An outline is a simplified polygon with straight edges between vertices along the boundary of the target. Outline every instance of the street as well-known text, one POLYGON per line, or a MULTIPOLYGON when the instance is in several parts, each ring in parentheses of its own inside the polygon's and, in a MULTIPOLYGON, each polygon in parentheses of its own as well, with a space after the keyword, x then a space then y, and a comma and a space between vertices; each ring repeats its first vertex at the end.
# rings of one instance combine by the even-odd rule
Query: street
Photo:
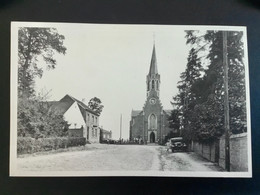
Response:
POLYGON ((22 171, 150 171, 221 171, 221 169, 212 163, 200 157, 192 152, 179 152, 175 153, 167 152, 165 146, 150 145, 118 145, 96 144, 90 144, 88 149, 80 151, 64 152, 53 154, 30 156, 17 159, 17 168, 22 171))

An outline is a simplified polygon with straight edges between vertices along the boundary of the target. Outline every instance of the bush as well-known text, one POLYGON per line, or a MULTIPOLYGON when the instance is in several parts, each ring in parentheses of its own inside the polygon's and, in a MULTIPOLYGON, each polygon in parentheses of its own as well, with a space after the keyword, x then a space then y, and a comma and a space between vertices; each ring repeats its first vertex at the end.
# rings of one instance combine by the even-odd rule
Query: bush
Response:
POLYGON ((75 146, 81 146, 86 144, 86 138, 82 137, 70 137, 68 140, 68 147, 75 146))
POLYGON ((73 138, 63 137, 43 138, 39 138, 37 139, 29 137, 18 137, 17 142, 17 154, 29 154, 37 152, 47 151, 54 150, 61 148, 65 148, 75 146, 81 146, 86 144, 86 138, 82 137, 77 137, 73 138))
POLYGON ((17 142, 17 152, 18 154, 33 153, 33 147, 35 140, 34 138, 28 137, 18 137, 17 142))

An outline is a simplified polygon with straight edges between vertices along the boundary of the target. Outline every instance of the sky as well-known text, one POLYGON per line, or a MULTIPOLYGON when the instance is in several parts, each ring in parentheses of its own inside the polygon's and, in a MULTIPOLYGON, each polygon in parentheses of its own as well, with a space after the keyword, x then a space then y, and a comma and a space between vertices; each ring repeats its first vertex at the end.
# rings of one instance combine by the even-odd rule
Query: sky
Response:
MULTIPOLYGON (((43 77, 36 79, 35 86, 37 92, 44 91, 50 91, 49 100, 59 100, 67 94, 85 102, 87 104, 92 97, 96 97, 100 98, 104 107, 100 117, 100 124, 104 129, 111 130, 113 139, 118 139, 120 135, 120 116, 122 113, 122 138, 129 139, 129 124, 131 117, 131 110, 142 110, 146 99, 146 77, 149 70, 152 53, 153 44, 155 43, 158 69, 161 78, 160 99, 164 109, 172 109, 171 101, 173 96, 177 94, 177 84, 181 72, 185 70, 189 48, 186 44, 185 33, 183 29, 166 26, 134 25, 69 25, 64 24, 56 27, 59 34, 65 35, 64 45, 67 49, 66 54, 54 54, 57 61, 57 67, 53 70, 44 69, 43 77)), ((44 63, 40 59, 41 66, 44 67, 44 63)))
MULTIPOLYGON (((67 49, 66 55, 54 54, 57 61, 57 67, 53 70, 44 70, 42 78, 36 79, 35 86, 37 92, 51 90, 49 100, 59 100, 67 94, 85 102, 87 104, 92 97, 96 97, 100 98, 104 107, 100 117, 100 126, 107 130, 111 130, 113 139, 118 139, 120 134, 120 116, 122 113, 122 138, 129 139, 129 125, 132 109, 139 110, 143 108, 146 98, 146 77, 149 70, 152 54, 153 44, 155 44, 157 60, 158 71, 161 77, 160 95, 160 99, 164 109, 172 109, 171 101, 173 96, 177 95, 177 83, 180 79, 180 73, 184 71, 186 66, 188 53, 190 48, 186 44, 184 28, 180 26, 150 25, 115 25, 81 24, 64 24, 53 25, 61 35, 65 35, 64 45, 67 49)), ((39 60, 39 65, 44 67, 44 63, 39 60)))

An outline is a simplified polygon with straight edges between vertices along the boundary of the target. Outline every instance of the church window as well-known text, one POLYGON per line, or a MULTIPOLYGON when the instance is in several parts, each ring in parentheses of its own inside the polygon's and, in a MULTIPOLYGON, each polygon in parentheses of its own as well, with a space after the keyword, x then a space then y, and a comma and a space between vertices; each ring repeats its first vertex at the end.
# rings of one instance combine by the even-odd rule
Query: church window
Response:
POLYGON ((155 83, 153 79, 152 81, 152 89, 154 89, 155 85, 155 83))
POLYGON ((157 79, 156 85, 156 89, 159 90, 159 81, 157 79))
POLYGON ((151 90, 150 89, 150 82, 148 82, 147 85, 147 91, 151 90))
POLYGON ((157 127, 156 122, 156 117, 153 113, 150 117, 149 123, 150 127, 150 129, 156 129, 156 125, 157 127))

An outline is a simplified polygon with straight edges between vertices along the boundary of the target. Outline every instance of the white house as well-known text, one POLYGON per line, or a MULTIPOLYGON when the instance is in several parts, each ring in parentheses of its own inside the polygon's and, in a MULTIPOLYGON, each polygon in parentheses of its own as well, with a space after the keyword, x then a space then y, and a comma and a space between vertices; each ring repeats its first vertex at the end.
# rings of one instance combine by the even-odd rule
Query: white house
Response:
POLYGON ((90 109, 89 107, 82 102, 73 97, 69 95, 65 95, 61 100, 56 102, 52 102, 52 109, 54 109, 58 112, 63 115, 65 120, 67 121, 70 126, 69 127, 69 136, 74 137, 85 137, 89 142, 94 143, 99 142, 100 133, 99 124, 99 114, 90 109))

